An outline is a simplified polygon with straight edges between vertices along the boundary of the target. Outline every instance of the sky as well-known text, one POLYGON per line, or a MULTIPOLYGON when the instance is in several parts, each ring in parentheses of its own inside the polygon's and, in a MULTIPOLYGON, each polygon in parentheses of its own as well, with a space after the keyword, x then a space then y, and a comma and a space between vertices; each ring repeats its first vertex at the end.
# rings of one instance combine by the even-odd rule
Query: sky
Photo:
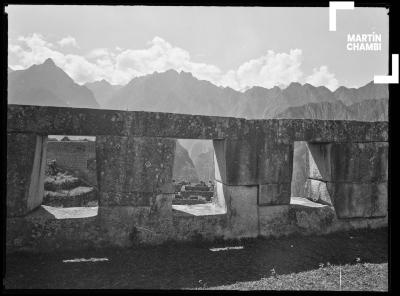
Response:
POLYGON ((299 7, 295 8, 275 7, 165 7, 127 6, 11 5, 5 8, 8 15, 8 64, 13 69, 24 69, 50 58, 79 84, 104 79, 113 84, 125 84, 135 77, 171 69, 190 72, 197 78, 207 80, 219 86, 228 86, 237 90, 243 90, 255 85, 270 88, 277 86, 284 87, 292 82, 309 83, 316 86, 323 85, 333 90, 340 86, 359 87, 373 80, 374 75, 388 75, 388 11, 384 8, 359 8, 337 11, 337 31, 329 32, 328 7, 314 8, 299 7), (382 51, 356 52, 346 50, 347 34, 369 34, 374 33, 382 35, 382 51))

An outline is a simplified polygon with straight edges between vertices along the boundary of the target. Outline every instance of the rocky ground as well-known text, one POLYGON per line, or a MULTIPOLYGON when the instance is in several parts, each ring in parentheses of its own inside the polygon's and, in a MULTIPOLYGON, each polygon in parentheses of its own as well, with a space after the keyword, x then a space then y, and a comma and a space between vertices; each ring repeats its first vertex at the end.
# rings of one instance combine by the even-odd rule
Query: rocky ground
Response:
POLYGON ((25 288, 49 288, 72 289, 81 288, 168 289, 223 289, 246 290, 260 289, 275 290, 346 290, 388 291, 388 229, 380 229, 332 234, 323 236, 293 237, 274 239, 257 239, 241 241, 179 245, 175 244, 143 248, 90 250, 78 252, 67 252, 55 254, 30 254, 22 253, 7 255, 6 260, 6 274, 4 282, 6 289, 25 288), (222 249, 228 246, 235 246, 235 249, 222 249))

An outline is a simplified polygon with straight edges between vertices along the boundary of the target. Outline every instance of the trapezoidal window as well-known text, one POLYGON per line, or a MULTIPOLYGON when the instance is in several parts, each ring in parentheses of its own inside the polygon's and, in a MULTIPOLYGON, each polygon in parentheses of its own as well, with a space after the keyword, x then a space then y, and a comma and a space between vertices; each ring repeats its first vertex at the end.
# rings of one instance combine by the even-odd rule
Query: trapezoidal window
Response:
POLYGON ((46 210, 53 214, 57 219, 57 215, 64 218, 80 218, 93 216, 97 215, 98 205, 95 141, 95 137, 83 136, 49 135, 47 141, 46 162, 44 184, 44 194, 42 204, 46 210))
POLYGON ((218 207, 216 201, 218 197, 216 193, 214 154, 213 140, 177 139, 173 171, 173 182, 175 190, 173 205, 174 210, 198 216, 204 215, 225 214, 226 212, 218 207))

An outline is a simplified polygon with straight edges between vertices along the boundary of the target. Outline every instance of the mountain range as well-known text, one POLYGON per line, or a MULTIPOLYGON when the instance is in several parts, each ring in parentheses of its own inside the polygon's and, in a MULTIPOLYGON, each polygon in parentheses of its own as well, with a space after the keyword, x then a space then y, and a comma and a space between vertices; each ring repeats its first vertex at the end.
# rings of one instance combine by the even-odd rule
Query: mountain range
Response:
MULTIPOLYGON (((43 64, 32 66, 24 70, 13 70, 8 66, 8 103, 19 104, 115 109, 124 110, 150 111, 237 117, 250 119, 283 118, 340 119, 346 120, 388 121, 388 85, 369 83, 359 88, 340 87, 333 92, 323 86, 316 87, 309 84, 291 83, 285 88, 275 87, 268 89, 257 85, 240 92, 228 87, 219 87, 208 81, 196 79, 191 73, 171 70, 161 73, 156 72, 145 76, 133 78, 127 85, 113 85, 104 80, 79 85, 51 60, 47 59, 43 64)), ((211 141, 197 140, 178 140, 176 169, 173 174, 176 179, 189 178, 193 180, 207 177, 213 162, 212 155, 209 151, 212 146, 211 141)), ((294 159, 298 166, 294 175, 304 179, 304 160, 305 147, 300 145, 294 159)))
POLYGON ((8 103, 18 104, 51 106, 72 107, 100 108, 100 106, 96 100, 93 93, 86 87, 76 83, 60 68, 56 66, 52 59, 47 59, 42 65, 34 65, 24 70, 9 71, 8 76, 8 103))
POLYGON ((96 99, 100 106, 105 106, 105 103, 108 102, 116 91, 123 87, 124 86, 118 85, 113 85, 103 79, 104 80, 87 83, 83 84, 85 86, 92 91, 96 99))
POLYGON ((79 85, 51 60, 47 59, 43 64, 32 66, 25 70, 13 70, 8 68, 8 103, 80 107, 165 112, 207 115, 239 117, 251 119, 274 118, 305 118, 363 120, 371 121, 388 119, 388 85, 369 83, 359 88, 348 88, 341 86, 333 92, 323 86, 316 87, 309 84, 302 84, 294 82, 282 89, 276 86, 270 89, 256 86, 240 92, 228 87, 219 87, 208 81, 197 79, 189 72, 171 70, 161 73, 156 72, 148 75, 134 78, 126 85, 113 85, 104 80, 79 85))
POLYGON ((118 89, 113 87, 115 93, 111 95, 111 84, 101 96, 110 98, 104 104, 104 108, 111 109, 151 111, 192 114, 239 117, 250 119, 275 118, 310 118, 360 120, 360 115, 366 120, 387 120, 387 111, 380 116, 369 119, 369 115, 358 114, 356 110, 370 110, 373 105, 380 106, 379 112, 388 105, 388 90, 386 85, 375 84, 371 82, 357 89, 341 87, 333 92, 323 86, 315 87, 309 84, 292 83, 287 87, 283 89, 276 87, 269 89, 261 87, 253 87, 243 92, 236 91, 228 87, 219 87, 207 81, 197 79, 190 73, 171 70, 161 73, 154 73, 146 76, 134 78, 125 86, 118 89), (306 106, 303 117, 301 114, 302 110, 292 108, 306 106), (380 100, 376 102, 370 100, 380 100))

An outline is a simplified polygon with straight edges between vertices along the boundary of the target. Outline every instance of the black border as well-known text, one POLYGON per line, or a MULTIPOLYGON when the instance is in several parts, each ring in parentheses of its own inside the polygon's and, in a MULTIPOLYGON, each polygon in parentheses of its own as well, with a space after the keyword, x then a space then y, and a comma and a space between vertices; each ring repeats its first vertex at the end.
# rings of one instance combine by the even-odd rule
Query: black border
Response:
MULTIPOLYGON (((86 0, 80 1, 14 1, 10 0, 1 6, 2 9, 0 19, 2 38, 2 52, 1 57, 2 71, 0 119, 1 121, 1 154, 2 160, 1 175, 1 196, 2 222, 3 280, 5 276, 5 262, 6 224, 6 163, 7 157, 6 153, 7 145, 6 131, 7 123, 7 76, 8 20, 8 16, 5 12, 5 6, 10 5, 44 5, 46 4, 57 5, 139 5, 162 6, 166 5, 171 6, 244 6, 281 7, 329 7, 329 1, 292 1, 283 0, 279 1, 259 1, 255 0, 241 1, 189 1, 179 1, 175 0, 167 1, 163 0, 153 1, 126 1, 122 0, 116 1, 107 0, 101 1, 90 1, 86 0)), ((397 118, 395 110, 400 110, 397 106, 400 99, 399 92, 399 84, 389 84, 389 168, 388 191, 388 228, 389 234, 388 238, 389 242, 389 292, 392 292, 392 285, 395 284, 392 280, 393 268, 392 259, 394 262, 393 244, 393 236, 392 232, 394 215, 391 213, 399 208, 395 205, 397 198, 395 192, 397 188, 391 186, 393 176, 392 165, 396 156, 393 151, 397 152, 393 131, 397 118)), ((395 53, 400 54, 398 36, 400 14, 399 13, 399 5, 394 1, 378 1, 365 0, 361 1, 355 1, 355 7, 389 7, 389 69, 391 69, 391 54, 395 53)), ((31 294, 42 293, 46 294, 55 292, 52 290, 9 290, 5 293, 31 294)), ((137 292, 152 293, 160 293, 164 291, 150 290, 136 290, 137 292)), ((116 290, 96 290, 95 293, 116 293, 116 290)), ((90 290, 76 290, 72 293, 90 293, 90 290)), ((67 290, 56 290, 57 294, 71 293, 67 290)), ((171 291, 165 292, 174 294, 181 291, 171 291)), ((117 293, 123 293, 128 290, 118 290, 117 293)), ((267 291, 275 293, 280 291, 267 291)), ((4 292, 4 282, 2 286, 4 292)), ((304 291, 303 292, 310 293, 310 291, 304 291)), ((222 293, 227 291, 219 291, 222 293)))

